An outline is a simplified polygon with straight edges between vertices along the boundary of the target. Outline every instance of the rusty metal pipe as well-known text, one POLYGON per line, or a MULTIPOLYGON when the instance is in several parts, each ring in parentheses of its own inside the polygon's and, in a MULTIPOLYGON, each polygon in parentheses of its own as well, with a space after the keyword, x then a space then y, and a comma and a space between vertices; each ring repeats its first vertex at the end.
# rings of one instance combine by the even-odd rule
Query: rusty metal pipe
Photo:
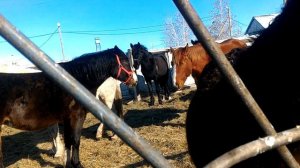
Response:
POLYGON ((52 60, 42 51, 34 44, 24 35, 19 31, 0 14, 0 34, 4 38, 11 44, 20 52, 44 72, 52 79, 65 90, 69 92, 73 97, 85 107, 97 118, 109 126, 122 140, 136 151, 140 155, 148 161, 155 167, 167 168, 171 167, 167 160, 157 151, 151 146, 141 137, 134 132, 127 124, 118 117, 107 107, 101 102, 96 99, 94 95, 90 93, 87 89, 78 82, 61 67, 52 60))
MULTIPOLYGON (((225 77, 230 83, 234 88, 235 90, 240 96, 242 100, 248 108, 249 110, 258 122, 267 135, 275 135, 276 131, 252 96, 251 94, 233 68, 230 63, 224 55, 224 54, 219 47, 217 47, 216 43, 211 36, 192 6, 191 5, 188 0, 173 0, 173 1, 183 16, 197 38, 202 44, 205 49, 217 64, 221 71, 225 77)), ((288 165, 292 168, 300 167, 286 146, 278 147, 279 152, 288 165)))

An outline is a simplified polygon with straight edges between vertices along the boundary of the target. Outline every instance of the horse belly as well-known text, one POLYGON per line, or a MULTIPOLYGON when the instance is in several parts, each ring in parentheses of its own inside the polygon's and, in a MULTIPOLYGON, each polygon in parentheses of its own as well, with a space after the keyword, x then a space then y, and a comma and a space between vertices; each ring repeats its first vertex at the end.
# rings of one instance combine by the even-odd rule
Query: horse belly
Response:
POLYGON ((63 113, 63 107, 60 102, 63 101, 59 99, 59 97, 55 100, 47 98, 47 95, 42 93, 38 97, 34 91, 30 93, 26 92, 19 92, 18 97, 14 97, 8 100, 5 106, 4 111, 4 121, 8 123, 13 127, 18 129, 27 130, 37 130, 42 129, 59 122, 62 117, 63 113))
POLYGON ((46 119, 42 117, 38 118, 25 118, 21 116, 19 117, 12 116, 14 117, 9 116, 4 119, 4 124, 5 124, 14 128, 16 128, 22 130, 26 130, 31 131, 40 130, 48 127, 51 125, 53 125, 59 121, 57 120, 50 119, 48 118, 46 119))

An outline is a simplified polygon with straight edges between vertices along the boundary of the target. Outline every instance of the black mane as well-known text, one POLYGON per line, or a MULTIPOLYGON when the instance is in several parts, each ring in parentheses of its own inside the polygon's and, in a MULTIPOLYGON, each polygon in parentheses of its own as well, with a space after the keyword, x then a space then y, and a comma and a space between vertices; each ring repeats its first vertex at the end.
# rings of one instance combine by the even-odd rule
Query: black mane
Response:
POLYGON ((118 55, 120 59, 120 61, 126 59, 128 59, 126 55, 116 46, 113 48, 102 51, 91 53, 84 54, 68 62, 60 63, 61 66, 78 80, 85 85, 93 85, 90 87, 95 87, 93 86, 95 82, 96 81, 97 81, 101 83, 112 74, 113 74, 112 70, 118 69, 118 66, 116 64, 116 55, 118 55))

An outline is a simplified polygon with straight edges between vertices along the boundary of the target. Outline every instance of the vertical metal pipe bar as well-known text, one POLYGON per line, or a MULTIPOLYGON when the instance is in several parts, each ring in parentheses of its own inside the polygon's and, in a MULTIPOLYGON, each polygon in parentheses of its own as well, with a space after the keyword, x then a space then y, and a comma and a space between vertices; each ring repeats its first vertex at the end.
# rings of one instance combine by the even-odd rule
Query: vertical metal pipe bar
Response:
MULTIPOLYGON (((214 40, 210 35, 208 31, 195 11, 191 5, 188 0, 173 0, 173 1, 185 19, 197 38, 202 44, 205 49, 209 54, 216 62, 221 71, 231 84, 239 95, 252 114, 266 133, 268 135, 274 135, 277 133, 273 127, 246 87, 243 82, 239 77, 221 50, 216 44, 214 40)), ((300 167, 286 146, 278 147, 279 152, 288 165, 295 168, 300 167)))
POLYGON ((12 25, 0 14, 0 34, 4 38, 39 68, 44 72, 54 81, 58 84, 65 90, 69 92, 72 96, 92 113, 98 119, 105 122, 122 140, 136 151, 140 155, 148 161, 155 167, 171 167, 167 160, 157 151, 151 146, 145 140, 139 136, 123 121, 118 117, 107 107, 101 102, 95 99, 94 95, 90 93, 87 89, 78 82, 62 68, 52 60, 34 44, 25 36, 12 25))

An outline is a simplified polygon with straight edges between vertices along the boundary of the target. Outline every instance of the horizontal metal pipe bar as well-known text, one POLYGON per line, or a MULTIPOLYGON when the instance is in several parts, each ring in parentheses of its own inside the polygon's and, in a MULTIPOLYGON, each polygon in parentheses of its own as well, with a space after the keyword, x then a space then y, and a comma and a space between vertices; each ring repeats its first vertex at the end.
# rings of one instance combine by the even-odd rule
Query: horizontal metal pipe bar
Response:
MULTIPOLYGON (((188 0, 173 0, 175 4, 198 39, 202 44, 205 49, 217 64, 223 74, 228 80, 235 90, 240 96, 242 100, 248 108, 249 110, 258 122, 267 135, 273 135, 277 133, 259 106, 256 102, 251 94, 233 68, 230 63, 224 55, 224 54, 219 47, 217 47, 215 40, 211 36, 192 6, 191 5, 188 0)), ((282 146, 277 149, 286 162, 291 168, 298 168, 300 167, 292 155, 286 147, 282 146)))
POLYGON ((254 141, 247 143, 236 148, 224 154, 217 158, 213 161, 206 165, 205 168, 218 168, 231 167, 240 162, 252 157, 254 157, 259 154, 266 152, 282 145, 286 145, 296 141, 300 141, 300 128, 295 128, 287 130, 286 130, 276 134, 276 135, 272 136, 268 136, 263 138, 260 138, 254 141))
POLYGON ((87 89, 78 82, 61 67, 52 60, 42 51, 34 44, 24 35, 19 31, 0 14, 0 35, 1 35, 20 52, 44 72, 59 85, 65 90, 69 92, 73 97, 91 112, 94 116, 100 120, 105 122, 122 140, 136 151, 140 155, 148 161, 155 167, 171 167, 167 160, 157 151, 151 146, 141 137, 134 132, 127 124, 118 117, 108 108, 101 102, 96 99, 94 95, 90 93, 87 89))

